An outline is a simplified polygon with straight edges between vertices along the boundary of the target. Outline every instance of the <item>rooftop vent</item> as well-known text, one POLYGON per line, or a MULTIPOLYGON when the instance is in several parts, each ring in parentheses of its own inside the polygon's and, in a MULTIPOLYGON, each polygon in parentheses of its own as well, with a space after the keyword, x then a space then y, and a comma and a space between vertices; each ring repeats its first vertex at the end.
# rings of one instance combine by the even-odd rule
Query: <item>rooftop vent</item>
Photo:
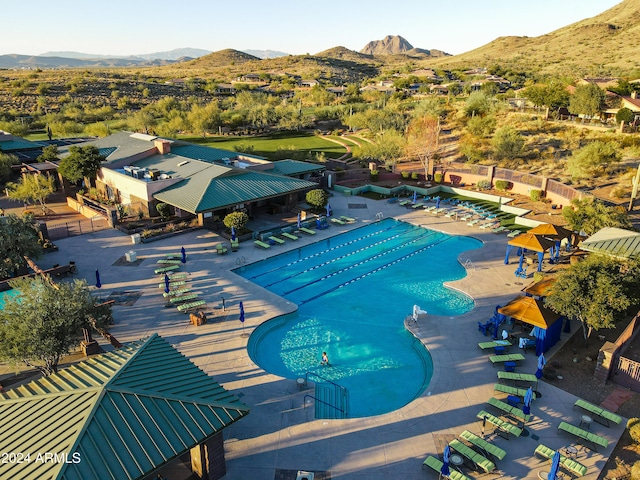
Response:
POLYGON ((180 167, 185 165, 189 163, 189 162, 190 161, 186 160, 184 161, 183 161, 177 164, 178 167, 180 167))

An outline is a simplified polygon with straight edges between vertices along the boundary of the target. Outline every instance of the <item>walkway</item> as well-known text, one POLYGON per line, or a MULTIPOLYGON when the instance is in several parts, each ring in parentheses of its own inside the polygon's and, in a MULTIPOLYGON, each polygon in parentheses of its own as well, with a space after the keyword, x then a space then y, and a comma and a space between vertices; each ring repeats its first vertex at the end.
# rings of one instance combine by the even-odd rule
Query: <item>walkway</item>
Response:
MULTIPOLYGON (((104 299, 117 292, 130 292, 113 296, 130 300, 114 307, 115 323, 110 332, 122 343, 158 333, 252 408, 249 416, 225 431, 228 480, 274 480, 276 473, 301 470, 331 473, 331 479, 418 480, 438 477, 434 472, 422 471, 422 462, 427 455, 439 455, 441 439, 456 436, 466 429, 480 435, 482 424, 474 418, 492 395, 497 371, 476 345, 485 339, 475 325, 490 318, 497 304, 504 305, 522 289, 514 275, 515 265, 503 265, 506 237, 480 230, 452 220, 381 201, 335 195, 330 200, 335 215, 346 215, 358 219, 355 225, 336 226, 265 251, 254 247, 251 242, 242 243, 239 252, 217 255, 214 245, 223 239, 204 229, 149 244, 132 245, 130 237, 112 229, 57 241, 60 250, 40 259, 42 268, 75 260, 80 275, 93 285, 96 268, 100 270, 102 287, 98 293, 104 299), (427 390, 419 398, 395 412, 374 417, 342 420, 314 420, 312 407, 303 405, 305 391, 299 391, 295 381, 270 375, 253 364, 246 353, 247 334, 266 319, 295 310, 297 306, 237 276, 231 270, 249 262, 375 221, 378 213, 451 233, 472 235, 483 241, 485 247, 462 254, 459 260, 472 266, 466 278, 451 284, 475 298, 476 309, 459 317, 430 316, 412 329, 428 348, 434 360, 434 376, 427 390), (169 253, 178 253, 183 245, 188 253, 187 269, 189 287, 207 300, 208 324, 199 327, 191 326, 186 315, 178 313, 175 308, 165 308, 158 276, 153 274, 158 259, 169 253), (133 248, 139 261, 128 265, 121 258, 133 248), (243 300, 247 319, 243 325, 238 321, 238 302, 243 300)), ((539 387, 542 397, 534 402, 528 436, 510 440, 488 436, 508 452, 505 460, 498 463, 503 479, 536 479, 539 472, 549 465, 532 455, 539 441, 554 449, 575 444, 574 439, 557 432, 559 422, 580 423, 579 412, 572 409, 576 397, 542 382, 539 387)), ((609 429, 593 423, 592 431, 608 438, 609 446, 602 454, 581 449, 577 460, 590 468, 586 479, 595 479, 624 429, 624 424, 609 429)), ((536 372, 536 356, 528 352, 521 372, 536 372)), ((411 312, 397 311, 398 323, 411 312)))

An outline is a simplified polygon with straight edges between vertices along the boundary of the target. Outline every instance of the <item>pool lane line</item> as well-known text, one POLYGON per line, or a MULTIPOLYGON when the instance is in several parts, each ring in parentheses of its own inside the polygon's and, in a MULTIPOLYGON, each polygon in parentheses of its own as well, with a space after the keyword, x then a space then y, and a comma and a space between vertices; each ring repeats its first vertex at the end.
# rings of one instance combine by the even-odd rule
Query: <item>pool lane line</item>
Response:
MULTIPOLYGON (((359 253, 383 244, 389 241, 394 240, 402 236, 411 233, 415 232, 408 230, 398 234, 370 244, 345 254, 319 264, 317 264, 307 269, 300 271, 285 278, 280 279, 268 284, 262 285, 265 288, 267 288, 305 273, 307 273, 316 269, 346 258, 357 253, 359 253)), ((430 235, 435 235, 439 232, 429 231, 427 235, 423 234, 415 238, 425 238, 430 235)))
MULTIPOLYGON (((382 266, 358 276, 353 279, 336 286, 332 288, 300 302, 297 304, 300 306, 327 294, 371 275, 407 259, 430 248, 448 240, 453 237, 449 237, 425 246, 413 252, 399 258, 382 266)), ((311 283, 319 281, 334 275, 333 274, 311 283)))
MULTIPOLYGON (((343 268, 305 284, 283 293, 279 295, 287 295, 301 289, 334 276, 345 272, 359 266, 392 253, 423 239, 433 234, 431 231, 427 231, 426 233, 390 249, 374 255, 356 263, 343 268)), ((447 239, 437 241, 415 251, 417 252, 422 251, 432 245, 436 245, 447 239)), ((406 257, 412 256, 412 254, 407 254, 406 257)))

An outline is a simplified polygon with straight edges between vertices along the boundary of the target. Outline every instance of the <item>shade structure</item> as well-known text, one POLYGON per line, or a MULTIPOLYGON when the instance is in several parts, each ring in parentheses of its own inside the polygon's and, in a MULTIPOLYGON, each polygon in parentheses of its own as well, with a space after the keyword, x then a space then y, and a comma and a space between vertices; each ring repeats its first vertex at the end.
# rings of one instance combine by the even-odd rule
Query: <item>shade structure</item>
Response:
POLYGON ((440 472, 442 476, 448 477, 450 474, 449 464, 450 460, 450 446, 446 445, 443 452, 443 465, 440 472))
POLYGON ((556 280, 554 277, 548 276, 538 282, 531 284, 523 289, 522 290, 526 295, 530 296, 539 297, 543 297, 547 295, 550 289, 556 280))
POLYGON ((439 208, 440 206, 440 197, 438 197, 440 196, 436 197, 436 203, 435 201, 436 205, 435 204, 436 208, 439 208))
POLYGON ((240 311, 239 315, 239 319, 243 324, 245 320, 245 313, 243 303, 244 302, 240 301, 239 306, 239 311, 240 311))
POLYGON ((572 231, 564 227, 546 223, 537 226, 529 230, 527 233, 537 235, 541 235, 547 238, 556 240, 560 240, 566 238, 570 238, 572 231))
POLYGON ((560 455, 559 451, 556 451, 553 456, 551 465, 549 473, 547 478, 550 480, 555 480, 559 469, 560 459, 560 455))
POLYGON ((101 282, 99 270, 96 269, 95 274, 96 278, 96 282, 95 286, 98 288, 101 288, 102 285, 101 282))
POLYGON ((555 242, 546 238, 541 235, 537 235, 529 233, 525 233, 519 235, 508 241, 508 245, 520 247, 537 252, 544 252, 556 244, 555 242))

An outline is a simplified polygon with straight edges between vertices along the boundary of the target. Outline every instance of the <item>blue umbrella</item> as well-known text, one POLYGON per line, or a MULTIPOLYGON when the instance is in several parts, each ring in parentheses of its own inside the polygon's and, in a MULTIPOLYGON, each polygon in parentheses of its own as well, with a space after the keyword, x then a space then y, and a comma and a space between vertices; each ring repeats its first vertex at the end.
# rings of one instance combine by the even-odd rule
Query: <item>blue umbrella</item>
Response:
POLYGON ((96 283, 95 285, 98 289, 101 288, 102 284, 101 283, 99 271, 96 269, 95 273, 96 277, 96 283))
POLYGON ((231 240, 234 241, 236 240, 236 234, 235 229, 232 225, 231 230, 231 240))
POLYGON ((438 197, 440 196, 436 197, 436 208, 437 210, 440 206, 440 197, 438 197))
POLYGON ((302 214, 298 213, 297 218, 297 228, 300 229, 301 227, 301 215, 302 214))
POLYGON ((417 203, 417 191, 414 191, 413 193, 413 197, 412 201, 414 204, 417 203))
POLYGON ((240 313, 239 315, 239 319, 242 324, 243 332, 243 336, 244 334, 244 327, 245 315, 243 303, 244 302, 240 301, 239 306, 240 313))
POLYGON ((524 397, 524 401, 523 412, 526 415, 530 414, 530 407, 533 397, 533 391, 532 387, 529 387, 524 397))
POLYGON ((182 247, 181 250, 181 261, 184 265, 186 262, 186 252, 184 247, 182 247))
POLYGON ((450 474, 449 464, 450 458, 450 446, 446 445, 443 452, 443 465, 440 472, 443 476, 448 477, 450 474))
POLYGON ((559 469, 560 458, 560 454, 557 450, 553 456, 551 465, 549 473, 547 478, 550 480, 555 480, 559 469))
POLYGON ((538 358, 537 369, 537 370, 535 374, 536 378, 540 379, 543 375, 542 373, 543 369, 546 364, 546 360, 543 353, 542 352, 538 358))
POLYGON ((165 293, 169 293, 170 289, 170 280, 168 275, 166 274, 165 273, 164 280, 165 284, 165 288, 164 289, 165 293))

